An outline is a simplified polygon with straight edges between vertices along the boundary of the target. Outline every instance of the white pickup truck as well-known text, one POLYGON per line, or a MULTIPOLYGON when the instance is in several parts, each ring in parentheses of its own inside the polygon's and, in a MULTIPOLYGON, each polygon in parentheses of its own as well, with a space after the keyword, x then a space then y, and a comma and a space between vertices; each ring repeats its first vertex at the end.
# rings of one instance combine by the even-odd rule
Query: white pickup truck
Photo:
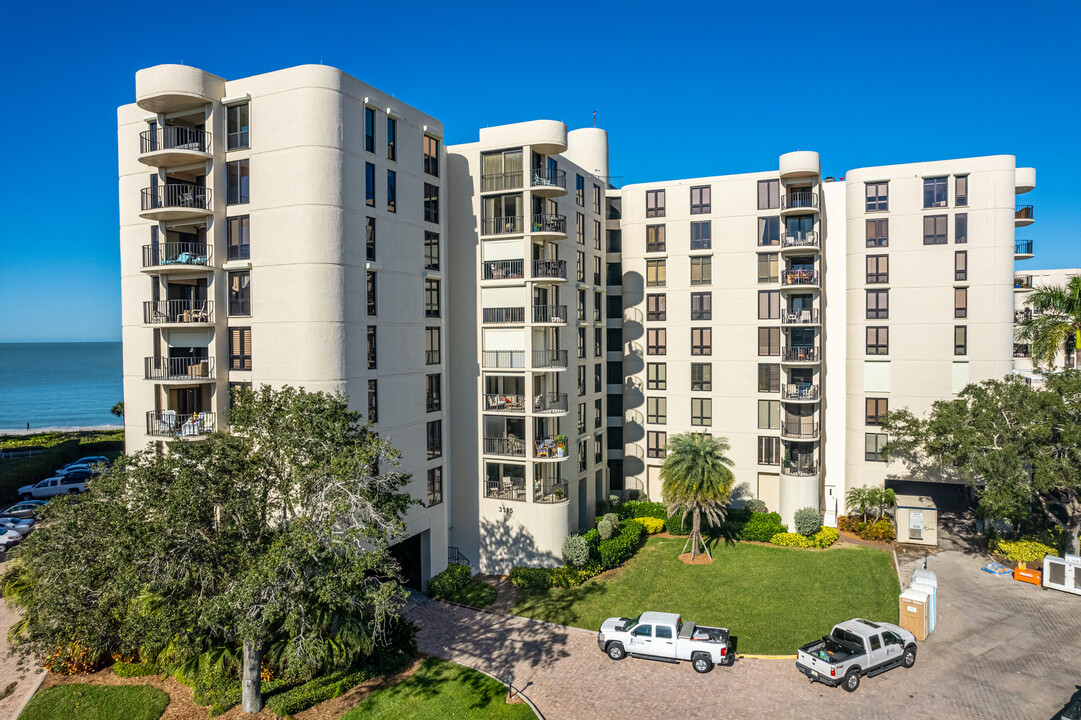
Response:
POLYGON ((871 677, 899 666, 910 668, 914 665, 917 651, 914 634, 893 624, 855 619, 835 625, 830 635, 798 648, 796 668, 813 682, 821 682, 832 687, 840 684, 847 692, 854 692, 859 686, 862 674, 871 677))
POLYGON ((620 660, 628 656, 674 663, 690 661, 696 672, 707 673, 716 665, 728 664, 731 658, 729 651, 729 631, 725 628, 706 627, 683 621, 679 615, 672 613, 646 612, 636 618, 612 617, 603 622, 597 637, 598 645, 612 660, 620 660))

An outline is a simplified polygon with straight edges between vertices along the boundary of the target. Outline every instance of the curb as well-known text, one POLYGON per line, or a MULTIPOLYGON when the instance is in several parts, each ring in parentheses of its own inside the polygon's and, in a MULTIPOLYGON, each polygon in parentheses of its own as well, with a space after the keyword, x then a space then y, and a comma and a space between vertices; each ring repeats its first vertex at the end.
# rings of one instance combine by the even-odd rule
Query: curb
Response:
MULTIPOLYGON (((515 696, 522 699, 533 711, 539 720, 545 720, 544 716, 529 697, 525 695, 523 691, 520 690, 513 693, 515 696)), ((489 677, 503 685, 507 685, 506 681, 497 677, 488 671, 470 666, 466 666, 489 677)), ((508 685, 508 697, 512 691, 508 685)))
POLYGON ((739 659, 752 659, 775 660, 795 660, 799 657, 796 655, 772 655, 746 654, 739 654, 735 657, 739 659))

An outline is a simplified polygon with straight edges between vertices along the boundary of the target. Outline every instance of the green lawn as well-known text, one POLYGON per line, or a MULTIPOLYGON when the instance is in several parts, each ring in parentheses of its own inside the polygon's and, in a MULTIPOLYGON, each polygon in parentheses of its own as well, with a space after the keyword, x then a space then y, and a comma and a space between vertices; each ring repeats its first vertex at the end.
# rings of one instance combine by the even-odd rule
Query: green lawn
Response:
POLYGON ((451 601, 480 609, 486 608, 493 604, 497 598, 498 593, 495 587, 485 582, 474 579, 447 599, 451 601))
POLYGON ((862 547, 833 548, 819 552, 748 544, 714 544, 711 548, 715 561, 712 565, 689 566, 678 560, 685 538, 651 538, 627 564, 608 578, 590 580, 578 588, 520 592, 514 614, 595 630, 610 616, 634 617, 647 610, 680 613, 684 618, 703 625, 728 627, 736 640, 737 652, 751 654, 794 654, 799 646, 829 632, 834 623, 856 617, 897 623, 899 584, 888 552, 862 547))
POLYGON ((160 718, 169 703, 169 696, 162 691, 146 685, 118 686, 107 686, 80 684, 64 684, 45 689, 35 694, 19 716, 19 720, 156 720, 160 718))
POLYGON ((535 715, 527 704, 505 704, 506 689, 503 684, 471 669, 437 658, 430 657, 423 660, 417 672, 402 683, 373 693, 364 701, 342 716, 341 720, 429 720, 433 718, 452 718, 458 720, 535 720, 535 715))

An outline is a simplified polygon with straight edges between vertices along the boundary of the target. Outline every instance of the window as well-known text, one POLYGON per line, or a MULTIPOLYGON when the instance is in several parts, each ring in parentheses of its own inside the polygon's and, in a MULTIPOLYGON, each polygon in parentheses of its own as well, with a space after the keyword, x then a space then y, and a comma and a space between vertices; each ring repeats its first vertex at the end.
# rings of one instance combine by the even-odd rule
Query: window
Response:
POLYGON ((780 356, 780 328, 764 328, 760 327, 758 330, 758 356, 780 356))
POLYGON ((691 222, 690 227, 691 231, 690 250, 706 250, 711 249, 711 221, 699 221, 697 222, 691 222))
POLYGON ((425 279, 425 317, 430 318, 440 318, 440 279, 425 279))
MULTIPOLYGON (((248 215, 227 218, 227 232, 228 260, 250 259, 250 221, 248 215)), ((157 230, 156 224, 153 229, 157 230)))
POLYGON ((712 398, 691 398, 691 426, 708 426, 712 425, 712 398))
POLYGON ((779 180, 762 180, 758 182, 758 209, 775 209, 779 208, 779 180))
POLYGON ((711 263, 712 258, 707 256, 705 257, 690 257, 690 285, 706 285, 711 284, 712 280, 711 263))
MULTIPOLYGON (((603 451, 604 443, 603 434, 596 434, 594 437, 594 464, 601 465, 603 458, 603 451)), ((600 427, 601 411, 600 402, 598 399, 596 407, 597 412, 596 416, 595 427, 600 427)), ((600 476, 600 471, 597 472, 600 476)))
POLYGON ((691 356, 711 355, 711 328, 691 328, 691 356))
POLYGON ((652 260, 646 260, 646 281, 647 287, 662 287, 666 285, 666 261, 663 259, 656 259, 652 260))
POLYGON ((773 363, 758 363, 758 392, 771 393, 776 393, 780 391, 780 365, 773 363))
POLYGON ((425 269, 430 270, 438 270, 440 266, 440 249, 439 234, 434 232, 425 231, 424 236, 424 251, 425 269))
POLYGON ((229 390, 229 409, 234 409, 237 398, 237 394, 243 390, 252 388, 252 383, 248 382, 229 382, 228 386, 229 390))
POLYGON ((375 207, 375 166, 371 163, 365 163, 365 201, 367 206, 375 207))
POLYGON ((580 175, 576 175, 576 203, 580 206, 584 206, 584 178, 580 175))
POLYGON ((779 217, 766 217, 762 218, 758 218, 758 246, 772 246, 779 245, 780 225, 780 221, 779 217))
POLYGON ((602 328, 594 328, 594 358, 600 358, 602 355, 603 342, 602 337, 602 328))
POLYGON ((600 322, 602 319, 602 314, 603 296, 601 291, 594 291, 593 314, 593 318, 595 322, 600 322))
POLYGON ((600 220, 593 219, 593 245, 595 250, 601 250, 601 240, 602 232, 600 220))
POLYGON ((871 355, 883 355, 888 354, 888 327, 866 327, 866 354, 871 355))
POLYGON ((365 107, 365 139, 364 143, 366 152, 374 152, 375 142, 375 110, 369 107, 365 107))
POLYGON ((583 397, 586 393, 586 369, 584 365, 578 367, 577 378, 578 395, 583 397))
POLYGON ((888 290, 866 290, 866 319, 888 319, 889 313, 888 290))
POLYGON ((426 412, 437 412, 441 410, 441 374, 430 374, 426 376, 426 412))
POLYGON ((761 253, 757 255, 758 278, 758 283, 776 283, 779 279, 778 253, 761 253))
POLYGON ((427 460, 434 459, 442 456, 442 420, 427 421, 426 434, 427 460))
POLYGON ((662 328, 656 329, 647 329, 647 354, 652 355, 666 355, 666 330, 662 328))
POLYGON ((606 319, 622 319, 622 295, 608 295, 606 302, 606 319))
POLYGON ((709 392, 712 388, 711 375, 711 363, 691 363, 691 390, 696 391, 709 392))
POLYGON ((888 398, 865 398, 866 414, 866 425, 877 426, 882 424, 882 417, 886 414, 888 407, 888 398))
POLYGON ((252 341, 251 328, 230 328, 229 333, 230 340, 229 344, 230 370, 252 370, 252 341))
POLYGON ((579 441, 578 450, 579 472, 585 471, 588 467, 587 458, 588 453, 587 450, 588 439, 583 439, 579 441))
POLYGON ((227 204, 231 205, 248 203, 250 199, 249 168, 249 160, 245 159, 227 163, 227 204))
POLYGON ((585 254, 581 251, 577 251, 577 281, 581 283, 585 283, 585 254))
POLYGON ((596 184, 592 184, 592 196, 593 212, 598 215, 601 214, 601 196, 600 187, 596 184))
POLYGON ((780 428, 780 410, 781 406, 780 401, 774 400, 758 400, 758 414, 757 427, 760 429, 775 430, 780 428))
POLYGON ((606 246, 606 251, 610 253, 617 253, 621 252, 621 230, 612 229, 606 232, 607 237, 606 246))
POLYGON ((227 149, 231 150, 249 148, 249 125, 250 103, 244 103, 227 107, 227 149))
POLYGON ((948 216, 944 215, 924 216, 924 245, 946 244, 947 240, 947 224, 948 216))
POLYGON ((955 295, 955 306, 954 310, 955 314, 955 318, 967 318, 967 287, 959 287, 954 289, 955 295))
POLYGON ((869 255, 866 259, 866 284, 889 283, 889 255, 869 255))
POLYGON ((585 245, 585 216, 581 213, 576 213, 576 238, 579 245, 585 245))
POLYGON ((423 139, 423 169, 426 174, 437 177, 439 176, 439 140, 433 137, 425 135, 423 139))
MULTIPOLYGON (((601 427, 601 419, 603 414, 602 407, 602 400, 598 398, 594 402, 594 429, 601 427)), ((597 461, 599 462, 599 457, 597 461)))
POLYGON ((601 260, 599 256, 593 256, 593 285, 601 285, 601 260))
POLYGON ((955 224, 955 244, 967 244, 967 213, 959 213, 954 216, 955 224))
POLYGON ((954 352, 955 356, 963 356, 967 354, 967 326, 955 326, 954 339, 954 352))
POLYGON ((428 508, 442 503, 443 497, 442 466, 427 469, 427 480, 428 508))
POLYGON ((690 195, 691 201, 690 214, 707 214, 711 212, 711 186, 700 186, 690 188, 690 195))
POLYGON ((886 444, 887 438, 887 434, 873 433, 865 433, 865 461, 870 462, 884 462, 886 461, 883 455, 883 449, 886 444))
POLYGON ((396 161, 396 128, 397 122, 395 118, 388 116, 387 119, 386 136, 387 146, 387 160, 396 161))
POLYGON ((779 319, 780 315, 779 302, 779 291, 774 290, 770 291, 758 291, 758 319, 779 319))
POLYGON ((368 325, 367 328, 367 361, 368 369, 377 369, 377 326, 368 325))
POLYGON ((665 458, 666 436, 666 432, 662 431, 647 431, 647 457, 652 458, 665 458))
POLYGON ((664 321, 666 318, 666 294, 647 294, 647 312, 646 317, 647 321, 664 321))
POLYGON ((424 183, 424 220, 428 222, 439 223, 439 187, 429 183, 424 183))
POLYGON ((884 211, 888 210, 888 183, 884 182, 878 183, 866 183, 866 212, 884 211))
POLYGON ((594 392, 598 393, 602 392, 602 365, 598 363, 594 365, 594 392))
POLYGON ((392 170, 387 170, 387 208, 388 212, 396 212, 396 172, 392 170))
POLYGON ((947 207, 948 203, 947 192, 947 177, 940 177, 938 178, 924 178, 924 199, 923 208, 947 207))
MULTIPOLYGON (((607 367, 606 374, 607 384, 612 385, 622 384, 623 378, 622 361, 607 361, 607 367)), ((609 337, 609 341, 611 341, 611 337, 609 337)))
POLYGON ((647 363, 647 389, 652 390, 667 390, 666 373, 666 363, 647 363))
POLYGON ((662 252, 666 250, 665 233, 665 225, 646 225, 646 252, 662 252))
POLYGON ((780 438, 773 436, 758 436, 758 464, 765 465, 780 465, 780 438))
POLYGON ((377 273, 372 271, 367 271, 367 314, 374 317, 377 313, 377 273))
POLYGON ((441 329, 437 327, 429 327, 425 329, 425 365, 432 365, 440 364, 441 360, 441 329))
POLYGON ((229 290, 229 316, 244 316, 251 315, 251 304, 250 271, 228 272, 229 290))
POLYGON ((651 190, 646 192, 646 218, 665 217, 665 190, 651 190))
POLYGON ((667 421, 667 399, 663 397, 649 397, 647 400, 647 422, 653 424, 665 424, 667 421))
POLYGON ((967 186, 968 176, 955 176, 955 207, 963 207, 968 205, 967 199, 967 186))
POLYGON ((967 251, 955 251, 955 281, 967 281, 967 251))
MULTIPOLYGON (((583 360, 586 356, 586 328, 578 328, 578 358, 583 360)), ((583 386, 584 384, 584 377, 583 379, 583 386)))
POLYGON ((712 296, 711 292, 695 292, 691 294, 691 320, 711 320, 711 300, 712 296))
POLYGON ((880 636, 876 635, 872 635, 869 639, 870 645, 870 649, 873 651, 881 649, 881 643, 880 636))
POLYGON ((371 378, 368 382, 368 418, 369 422, 374 423, 378 422, 378 399, 377 380, 371 378))
POLYGON ((889 243, 888 240, 888 219, 884 218, 878 219, 868 219, 866 222, 866 247, 887 247, 889 243))
POLYGON ((606 284, 610 286, 620 286, 622 283, 622 265, 618 262, 606 264, 606 284))

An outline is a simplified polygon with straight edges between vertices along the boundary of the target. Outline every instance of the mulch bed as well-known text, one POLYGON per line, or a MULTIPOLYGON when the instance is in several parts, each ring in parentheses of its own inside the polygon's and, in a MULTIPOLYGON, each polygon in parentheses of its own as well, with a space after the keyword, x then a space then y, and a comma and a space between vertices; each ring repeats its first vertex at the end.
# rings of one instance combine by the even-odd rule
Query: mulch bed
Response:
POLYGON ((863 539, 851 533, 843 531, 839 531, 840 539, 852 544, 881 549, 893 549, 896 544, 892 541, 872 541, 863 539))
POLYGON ((692 561, 690 552, 678 555, 678 559, 685 564, 692 565, 708 565, 713 564, 714 560, 707 555, 703 554, 697 555, 692 561))

